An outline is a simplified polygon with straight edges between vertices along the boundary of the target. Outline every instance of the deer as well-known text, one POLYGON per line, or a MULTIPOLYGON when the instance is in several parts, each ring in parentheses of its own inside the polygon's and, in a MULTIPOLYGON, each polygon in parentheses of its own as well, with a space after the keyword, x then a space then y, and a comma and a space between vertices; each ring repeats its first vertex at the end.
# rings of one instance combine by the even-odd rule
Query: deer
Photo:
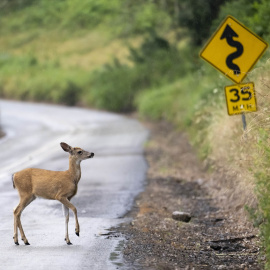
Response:
POLYGON ((38 197, 50 200, 57 200, 62 203, 64 215, 65 215, 65 240, 67 245, 72 245, 69 238, 68 228, 69 216, 69 208, 73 211, 75 219, 75 234, 79 237, 80 229, 77 214, 77 208, 69 201, 76 195, 78 188, 78 184, 81 177, 81 170, 80 165, 81 161, 94 157, 94 153, 86 151, 78 147, 72 147, 66 143, 62 142, 60 144, 63 150, 69 153, 69 168, 65 171, 54 171, 35 168, 27 168, 13 174, 12 180, 14 189, 17 189, 20 199, 18 206, 14 210, 14 243, 19 246, 18 237, 18 228, 20 232, 21 238, 25 245, 30 245, 25 235, 21 222, 21 214, 26 207, 38 197))

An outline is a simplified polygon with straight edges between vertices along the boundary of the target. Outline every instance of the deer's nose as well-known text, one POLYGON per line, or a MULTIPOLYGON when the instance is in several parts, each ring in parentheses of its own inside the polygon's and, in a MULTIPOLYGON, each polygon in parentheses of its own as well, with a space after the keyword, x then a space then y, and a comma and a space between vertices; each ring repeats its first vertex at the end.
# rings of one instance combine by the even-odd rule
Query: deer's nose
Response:
POLYGON ((91 153, 89 156, 89 158, 93 158, 94 157, 94 153, 91 153))

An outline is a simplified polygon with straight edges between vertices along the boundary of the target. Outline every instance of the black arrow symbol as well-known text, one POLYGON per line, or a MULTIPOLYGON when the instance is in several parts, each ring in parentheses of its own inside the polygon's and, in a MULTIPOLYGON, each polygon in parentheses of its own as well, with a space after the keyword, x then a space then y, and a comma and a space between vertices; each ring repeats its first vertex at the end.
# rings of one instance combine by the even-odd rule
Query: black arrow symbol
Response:
POLYGON ((239 66, 233 63, 233 60, 241 56, 243 52, 243 45, 239 42, 234 40, 233 37, 238 37, 238 34, 234 32, 234 30, 227 24, 223 33, 220 38, 221 40, 225 38, 228 44, 233 47, 236 47, 237 50, 233 53, 229 55, 226 59, 226 64, 228 67, 229 68, 233 70, 235 75, 240 74, 241 71, 240 70, 239 66))

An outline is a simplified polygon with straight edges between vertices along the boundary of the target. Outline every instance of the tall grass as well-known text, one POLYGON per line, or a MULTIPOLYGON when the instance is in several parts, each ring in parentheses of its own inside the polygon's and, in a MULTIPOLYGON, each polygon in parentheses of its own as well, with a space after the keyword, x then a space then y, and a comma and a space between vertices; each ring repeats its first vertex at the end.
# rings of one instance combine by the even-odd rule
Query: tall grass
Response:
POLYGON ((262 242, 266 256, 266 269, 270 269, 270 189, 270 139, 269 135, 270 127, 270 97, 269 93, 270 87, 270 60, 268 60, 264 66, 256 69, 248 75, 248 79, 255 82, 255 87, 257 103, 259 107, 258 112, 247 115, 248 127, 244 134, 245 145, 242 147, 246 155, 246 160, 245 164, 254 176, 256 183, 256 192, 258 200, 258 208, 253 209, 253 217, 255 218, 255 222, 260 228, 262 238, 262 242))
MULTIPOLYGON (((246 81, 254 81, 258 111, 253 113, 246 113, 247 124, 247 128, 244 132, 240 115, 232 116, 228 116, 226 110, 226 105, 224 97, 224 86, 229 83, 225 81, 216 82, 215 88, 211 87, 215 93, 207 92, 207 85, 210 86, 209 82, 206 82, 206 91, 199 97, 196 108, 191 115, 193 119, 192 125, 188 130, 194 130, 193 137, 197 146, 200 146, 199 151, 204 159, 211 165, 213 164, 224 171, 228 170, 228 173, 234 177, 228 178, 224 175, 223 183, 215 183, 222 186, 226 195, 230 197, 227 203, 234 206, 240 205, 243 212, 245 204, 252 215, 254 224, 260 228, 263 249, 262 250, 263 255, 266 255, 266 269, 270 269, 270 171, 270 139, 269 135, 270 125, 270 97, 269 93, 270 87, 270 60, 260 62, 254 70, 247 75, 246 81)), ((208 80, 213 74, 208 73, 208 80)))

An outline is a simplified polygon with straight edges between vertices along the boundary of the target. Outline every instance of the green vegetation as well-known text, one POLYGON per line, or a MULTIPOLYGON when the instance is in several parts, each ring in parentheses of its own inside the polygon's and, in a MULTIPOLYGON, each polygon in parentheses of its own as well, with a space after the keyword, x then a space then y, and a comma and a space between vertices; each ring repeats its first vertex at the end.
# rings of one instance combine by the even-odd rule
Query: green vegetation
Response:
POLYGON ((63 0, 59 1, 47 0, 10 0, 0 2, 0 97, 5 98, 59 103, 70 105, 80 105, 120 112, 137 111, 141 117, 157 120, 164 119, 171 122, 177 127, 187 131, 202 158, 217 162, 221 160, 227 164, 238 159, 238 155, 247 157, 250 162, 239 169, 244 176, 257 183, 256 193, 260 207, 252 210, 255 216, 262 216, 261 232, 268 263, 266 267, 270 268, 270 223, 269 148, 269 102, 268 95, 270 78, 268 65, 269 49, 257 66, 257 70, 248 75, 246 81, 255 81, 258 105, 261 111, 247 116, 248 128, 244 137, 248 139, 247 147, 240 147, 238 138, 242 136, 241 118, 227 116, 223 88, 230 83, 226 78, 200 59, 197 55, 203 44, 227 15, 232 15, 266 40, 270 42, 270 4, 268 0, 240 0, 234 1, 218 0, 125 0, 63 0), (241 148, 241 153, 234 150, 241 148))
POLYGON ((266 269, 270 269, 270 204, 269 200, 270 190, 270 172, 269 168, 270 148, 270 139, 269 135, 270 121, 270 110, 269 87, 270 87, 269 72, 270 64, 268 59, 261 68, 256 68, 249 76, 250 81, 255 81, 257 97, 257 102, 260 107, 259 111, 248 116, 249 127, 247 131, 245 132, 246 140, 251 142, 244 147, 244 152, 249 161, 247 164, 251 174, 256 182, 256 193, 258 200, 259 206, 248 210, 252 212, 254 220, 254 225, 260 228, 264 249, 266 256, 266 269))
POLYGON ((116 111, 127 111, 134 110, 136 106, 134 102, 137 94, 149 89, 153 89, 175 81, 198 68, 197 49, 189 50, 182 48, 187 42, 196 43, 207 35, 207 31, 201 32, 197 25, 193 25, 191 38, 183 26, 191 23, 193 14, 200 21, 210 22, 210 13, 216 11, 221 3, 212 0, 208 2, 200 1, 200 5, 186 1, 136 1, 104 0, 100 1, 88 0, 81 1, 67 0, 54 2, 43 0, 29 0, 25 1, 14 0, 3 2, 0 10, 1 38, 0 65, 1 69, 0 78, 1 87, 0 92, 2 97, 62 103, 71 105, 80 104, 116 111), (197 10, 201 6, 205 7, 205 12, 196 14, 197 10), (68 98, 70 92, 76 93, 73 99, 68 98))

